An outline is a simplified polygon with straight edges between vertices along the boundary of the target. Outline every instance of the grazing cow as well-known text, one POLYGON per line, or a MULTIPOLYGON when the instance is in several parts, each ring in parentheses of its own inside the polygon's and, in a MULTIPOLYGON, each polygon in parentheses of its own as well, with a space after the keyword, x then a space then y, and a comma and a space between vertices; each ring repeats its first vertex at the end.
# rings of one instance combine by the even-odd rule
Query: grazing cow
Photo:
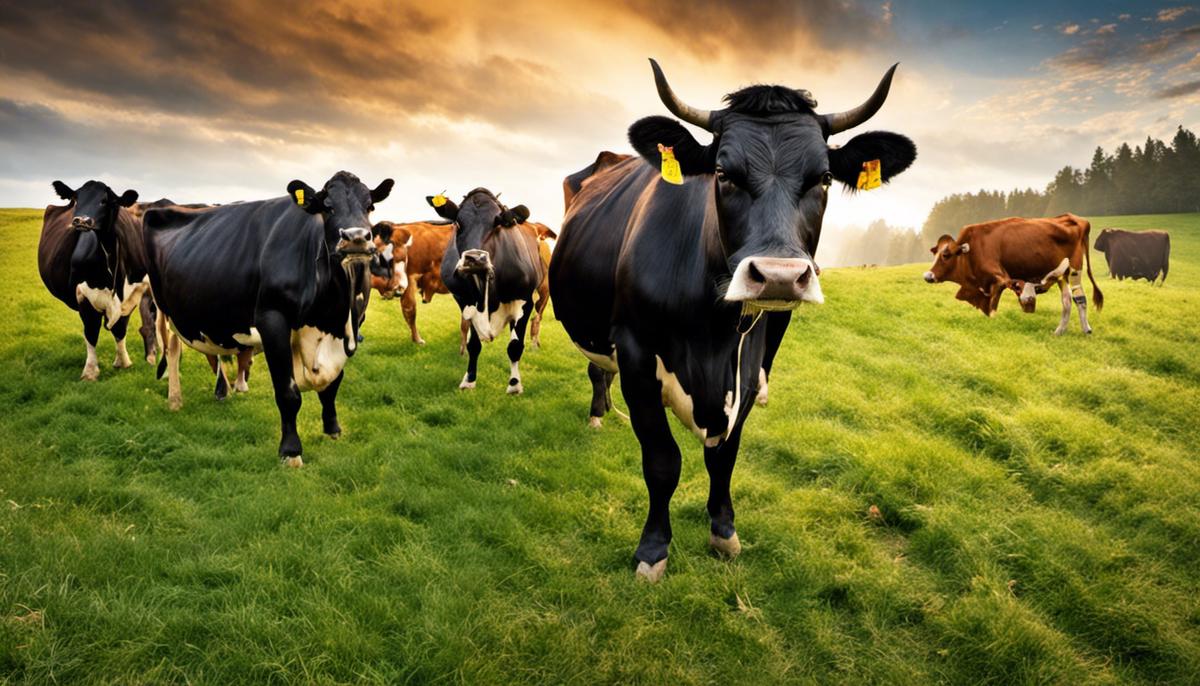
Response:
MULTIPOLYGON (((423 302, 428 304, 435 294, 449 294, 440 274, 441 262, 454 231, 453 222, 443 220, 434 222, 419 222, 400 224, 384 221, 376 223, 372 230, 377 240, 394 246, 397 263, 403 262, 403 269, 397 269, 398 276, 383 287, 390 289, 384 299, 389 299, 397 293, 401 294, 401 309, 414 343, 424 345, 425 341, 419 334, 416 321, 417 295, 419 290, 423 302)), ((465 353, 469 323, 464 320, 460 322, 460 355, 465 353)))
POLYGON ((1034 312, 1037 293, 1044 292, 1056 283, 1060 288, 1063 308, 1061 322, 1053 334, 1060 335, 1066 330, 1070 317, 1072 299, 1077 305, 1081 329, 1089 334, 1093 331, 1087 320, 1087 303, 1081 280, 1081 269, 1085 266, 1093 287, 1093 298, 1097 312, 1103 307, 1103 295, 1095 283, 1090 266, 1089 240, 1090 222, 1071 214, 1063 214, 1054 218, 1038 219, 1012 218, 965 226, 956 240, 949 235, 941 236, 931 251, 935 256, 934 263, 924 277, 929 284, 950 281, 960 286, 955 298, 968 302, 989 317, 993 315, 1004 290, 1011 289, 1017 294, 1024 311, 1034 312))
POLYGON ((1161 274, 1161 286, 1165 281, 1169 268, 1170 244, 1169 234, 1164 231, 1154 231, 1132 232, 1119 229, 1104 229, 1098 236, 1094 244, 1095 249, 1105 254, 1111 278, 1147 279, 1152 285, 1161 274))
POLYGON ((80 378, 94 382, 100 374, 95 348, 102 322, 111 331, 116 343, 115 369, 131 367, 125 340, 129 315, 139 306, 147 362, 153 363, 155 347, 154 314, 147 299, 142 298, 148 286, 142 242, 142 224, 127 209, 136 202, 137 192, 129 189, 119 197, 103 182, 89 181, 75 191, 59 180, 52 184, 58 196, 69 203, 65 206, 48 206, 45 211, 38 251, 39 271, 44 284, 53 295, 80 315, 88 355, 80 378))
POLYGON ((570 204, 549 272, 556 316, 589 362, 589 376, 593 383, 593 418, 614 374, 620 372, 621 388, 642 453, 643 472, 649 493, 649 512, 634 556, 639 577, 655 582, 664 574, 671 535, 669 503, 680 476, 681 455, 666 419, 665 405, 701 440, 709 476, 710 545, 726 556, 740 552, 730 494, 730 481, 745 421, 762 378, 783 337, 792 310, 802 301, 823 302, 814 258, 829 190, 834 178, 853 187, 867 161, 880 160, 882 181, 905 170, 916 156, 915 145, 900 134, 873 131, 856 137, 840 148, 828 145, 828 137, 865 123, 885 102, 895 67, 888 71, 869 100, 848 112, 820 115, 809 92, 777 86, 752 86, 726 95, 727 108, 711 112, 692 108, 676 97, 657 63, 651 60, 660 98, 671 113, 715 136, 709 145, 699 144, 679 122, 665 117, 647 117, 631 125, 629 139, 642 158, 627 159, 588 181, 570 204), (675 178, 669 160, 677 161, 681 178, 675 178))
POLYGON ((316 390, 321 403, 324 433, 336 439, 341 433, 335 403, 346 360, 357 351, 357 338, 370 295, 369 257, 375 250, 370 231, 369 212, 390 193, 394 181, 387 179, 372 191, 353 174, 338 171, 318 192, 299 179, 287 184, 288 196, 197 211, 176 208, 152 209, 145 214, 145 236, 153 292, 162 316, 159 326, 167 351, 170 408, 181 407, 178 366, 181 341, 205 354, 237 354, 247 350, 264 352, 281 420, 279 455, 284 465, 302 467, 302 445, 295 427, 303 390, 316 390))
POLYGON ((597 175, 602 171, 631 158, 632 155, 616 153, 609 151, 601 151, 594 162, 583 169, 564 178, 563 182, 564 200, 564 211, 569 210, 572 200, 580 191, 585 181, 597 175))
POLYGON ((530 212, 522 205, 507 209, 488 189, 478 188, 465 195, 460 206, 441 196, 428 196, 427 201, 442 217, 454 222, 454 237, 448 244, 442 261, 441 277, 461 309, 463 319, 470 321, 467 346, 468 368, 458 388, 471 389, 475 388, 478 356, 482 348, 481 341, 491 342, 508 327, 510 331, 508 348, 511 370, 506 393, 515 395, 524 392, 518 365, 524 350, 524 334, 533 310, 533 294, 545 278, 545 269, 539 256, 537 234, 525 224, 530 212))

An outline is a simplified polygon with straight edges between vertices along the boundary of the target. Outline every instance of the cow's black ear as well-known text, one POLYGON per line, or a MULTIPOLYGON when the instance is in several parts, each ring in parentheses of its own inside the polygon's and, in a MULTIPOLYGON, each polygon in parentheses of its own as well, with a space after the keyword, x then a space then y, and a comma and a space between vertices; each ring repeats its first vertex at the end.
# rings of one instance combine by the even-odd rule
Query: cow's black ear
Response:
POLYGON ((518 224, 522 224, 526 222, 530 216, 530 212, 528 208, 522 204, 512 208, 509 210, 515 220, 518 224))
POLYGON ((139 196, 138 191, 130 189, 127 190, 120 196, 118 201, 120 206, 125 207, 129 207, 136 203, 139 196))
POLYGON ((299 180, 293 180, 288 184, 287 189, 289 194, 294 202, 300 207, 311 214, 316 214, 322 211, 323 205, 323 198, 319 197, 320 194, 307 184, 299 180))
POLYGON ((390 241, 393 231, 393 225, 389 222, 380 221, 376 223, 372 228, 372 236, 386 242, 390 241))
POLYGON ((830 170, 835 178, 853 191, 857 189, 858 178, 864 163, 873 160, 880 160, 881 181, 887 182, 893 177, 906 170, 915 160, 917 153, 915 145, 909 138, 892 132, 874 131, 861 134, 855 137, 842 147, 829 150, 830 170))
POLYGON ((444 195, 440 194, 436 196, 426 196, 426 201, 435 211, 439 216, 450 221, 455 221, 459 210, 458 206, 444 195))
POLYGON ((714 173, 715 169, 715 145, 704 146, 697 142, 687 130, 678 121, 662 116, 650 116, 635 122, 629 129, 628 136, 631 144, 640 155, 656 168, 661 166, 662 155, 659 151, 659 145, 673 148, 673 154, 679 163, 682 174, 686 176, 714 173))
POLYGON ((52 183, 52 185, 55 191, 61 199, 71 201, 75 196, 75 191, 61 181, 57 180, 52 183))
POLYGON ((394 184, 394 179, 388 178, 383 181, 374 189, 370 193, 372 202, 377 203, 381 202, 389 196, 394 184))

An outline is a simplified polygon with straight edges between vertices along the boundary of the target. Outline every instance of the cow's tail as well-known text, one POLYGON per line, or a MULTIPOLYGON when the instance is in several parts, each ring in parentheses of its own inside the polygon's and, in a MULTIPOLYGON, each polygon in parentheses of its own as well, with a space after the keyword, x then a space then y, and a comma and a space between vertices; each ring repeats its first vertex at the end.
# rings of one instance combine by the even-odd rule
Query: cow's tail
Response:
POLYGON ((1093 301, 1097 312, 1101 311, 1103 307, 1103 295, 1097 285, 1092 272, 1090 253, 1091 253, 1091 245, 1089 236, 1090 232, 1090 222, 1081 218, 1075 218, 1082 226, 1083 230, 1085 261, 1087 275, 1093 287, 1093 301))
POLYGON ((1165 284, 1166 279, 1169 267, 1170 245, 1170 239, 1169 234, 1165 237, 1165 246, 1162 258, 1162 268, 1160 285, 1165 284))

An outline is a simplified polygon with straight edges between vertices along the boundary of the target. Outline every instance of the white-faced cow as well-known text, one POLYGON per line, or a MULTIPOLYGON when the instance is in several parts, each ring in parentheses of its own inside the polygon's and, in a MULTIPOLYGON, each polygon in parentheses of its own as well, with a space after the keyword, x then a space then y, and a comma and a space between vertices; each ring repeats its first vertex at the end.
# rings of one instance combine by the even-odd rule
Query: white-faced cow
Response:
POLYGON ((1036 296, 1056 284, 1061 288, 1062 316, 1054 335, 1062 335, 1069 323, 1072 301, 1077 305, 1081 328, 1085 334, 1092 332, 1087 316, 1087 303, 1081 280, 1081 271, 1086 263, 1087 275, 1093 286, 1093 298, 1097 312, 1103 308, 1103 295, 1096 285, 1091 270, 1089 244, 1090 222, 1070 213, 1051 218, 1011 218, 969 225, 962 229, 957 239, 947 235, 942 235, 930 250, 935 256, 934 263, 923 277, 929 284, 950 281, 960 286, 955 298, 969 303, 988 316, 993 316, 1004 291, 1008 289, 1016 293, 1023 310, 1028 313, 1035 312, 1036 296))
POLYGON ((618 163, 585 183, 570 204, 550 268, 550 285, 556 316, 588 360, 595 395, 604 393, 608 375, 620 372, 621 388, 642 453, 643 472, 649 493, 649 511, 635 555, 638 576, 654 581, 664 573, 671 536, 669 502, 680 476, 681 456, 663 411, 666 404, 701 441, 710 478, 711 546, 728 557, 740 552, 729 488, 743 425, 760 385, 761 373, 778 348, 793 308, 803 301, 823 301, 814 260, 830 186, 834 178, 853 187, 867 161, 880 160, 883 181, 908 168, 917 153, 910 139, 882 131, 859 135, 840 148, 829 146, 827 138, 866 122, 884 104, 895 67, 888 71, 869 100, 848 112, 820 115, 809 92, 778 86, 754 86, 726 95, 727 108, 715 111, 696 110, 676 98, 656 62, 651 60, 659 95, 673 115, 714 134, 710 145, 699 144, 677 120, 648 116, 629 129, 629 139, 641 156, 618 163), (660 146, 670 147, 684 177, 678 186, 660 176, 660 146))
POLYGON ((45 211, 38 252, 39 273, 48 291, 80 315, 88 355, 80 378, 95 381, 99 374, 96 347, 101 323, 110 329, 116 342, 115 368, 131 367, 125 340, 129 315, 140 306, 146 359, 152 364, 155 350, 154 315, 148 299, 141 298, 148 287, 141 224, 127 209, 137 201, 137 192, 130 189, 118 197, 105 183, 92 180, 75 190, 57 180, 52 185, 61 198, 69 202, 66 206, 48 206, 45 211))
POLYGON ((447 245, 442 261, 441 278, 461 309, 463 318, 471 323, 467 344, 468 368, 458 388, 473 389, 476 383, 478 357, 482 347, 481 341, 491 342, 508 328, 510 333, 508 347, 511 370, 506 393, 519 395, 523 390, 518 364, 523 354, 525 332, 534 308, 533 295, 544 279, 545 269, 540 258, 537 233, 525 223, 530 211, 523 205, 508 209, 488 189, 478 188, 465 195, 460 206, 444 198, 436 204, 433 195, 426 198, 439 215, 454 222, 454 235, 447 245))
POLYGON ((280 459, 288 466, 302 466, 302 445, 296 430, 296 417, 301 405, 301 391, 316 390, 321 401, 324 433, 336 439, 340 434, 335 402, 347 358, 354 355, 370 292, 369 259, 375 248, 371 240, 369 212, 389 194, 394 182, 388 178, 372 191, 349 172, 338 172, 318 191, 299 180, 288 183, 288 196, 197 211, 172 208, 148 210, 144 218, 152 289, 165 323, 159 327, 166 339, 170 406, 174 409, 181 405, 178 366, 181 340, 194 349, 213 355, 233 355, 247 350, 264 351, 281 419, 280 459))

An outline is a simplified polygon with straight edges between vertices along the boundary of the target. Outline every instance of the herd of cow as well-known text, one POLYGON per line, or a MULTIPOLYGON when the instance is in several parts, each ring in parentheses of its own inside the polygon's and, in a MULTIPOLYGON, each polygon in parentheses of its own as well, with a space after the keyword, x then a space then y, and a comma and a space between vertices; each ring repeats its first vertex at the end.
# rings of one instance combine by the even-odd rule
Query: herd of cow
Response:
MULTIPOLYGON (((295 427, 303 390, 317 391, 326 435, 340 436, 336 399, 347 359, 357 352, 371 290, 399 299, 413 342, 424 344, 416 326, 416 298, 451 293, 462 312, 460 351, 469 355, 460 389, 474 388, 481 345, 508 333, 509 394, 523 392, 519 368, 527 325, 536 344, 543 310, 553 296, 556 316, 587 361, 593 391, 589 421, 595 427, 611 407, 609 387, 617 376, 642 453, 650 508, 635 555, 638 576, 656 581, 665 571, 670 534, 669 502, 679 480, 681 457, 663 409, 668 406, 701 442, 709 477, 710 545, 722 556, 740 553, 729 486, 745 420, 754 402, 765 405, 771 368, 795 307, 823 301, 815 255, 831 184, 837 180, 853 191, 870 168, 885 182, 909 167, 917 155, 912 140, 891 132, 866 132, 837 147, 828 138, 866 123, 885 103, 896 67, 889 69, 869 98, 850 110, 820 115, 810 92, 777 86, 751 86, 727 95, 723 110, 699 110, 676 96, 656 62, 650 60, 660 98, 672 115, 713 135, 705 146, 677 120, 653 115, 633 123, 628 137, 638 156, 607 152, 563 182, 566 211, 560 234, 531 221, 525 206, 508 207, 486 188, 476 188, 456 203, 441 194, 425 198, 442 221, 371 224, 369 214, 394 189, 390 178, 372 189, 348 172, 338 172, 318 190, 296 179, 280 198, 216 206, 138 203, 135 190, 118 195, 102 182, 89 181, 75 190, 56 180, 53 188, 68 205, 47 207, 39 248, 39 270, 49 292, 79 313, 88 350, 82 378, 98 378, 96 347, 101 323, 110 329, 118 347, 114 367, 131 366, 125 343, 128 318, 138 308, 146 359, 168 377, 168 406, 181 407, 179 364, 183 344, 206 355, 217 378, 217 398, 230 392, 220 356, 237 357, 235 390, 245 391, 253 355, 264 354, 281 420, 280 459, 288 466, 301 466, 302 445, 295 427)), ((1010 219, 971 226, 938 240, 926 281, 958 283, 958 298, 991 315, 1004 291, 1013 290, 1026 311, 1033 311, 1036 295, 1057 284, 1062 293, 1064 332, 1074 302, 1083 331, 1090 333, 1081 276, 1085 263, 1097 311, 1104 300, 1091 275, 1087 221, 1068 214, 1051 219, 1010 219)), ((1104 231, 1097 239, 1114 275, 1166 279, 1169 242, 1165 234, 1104 231)))

